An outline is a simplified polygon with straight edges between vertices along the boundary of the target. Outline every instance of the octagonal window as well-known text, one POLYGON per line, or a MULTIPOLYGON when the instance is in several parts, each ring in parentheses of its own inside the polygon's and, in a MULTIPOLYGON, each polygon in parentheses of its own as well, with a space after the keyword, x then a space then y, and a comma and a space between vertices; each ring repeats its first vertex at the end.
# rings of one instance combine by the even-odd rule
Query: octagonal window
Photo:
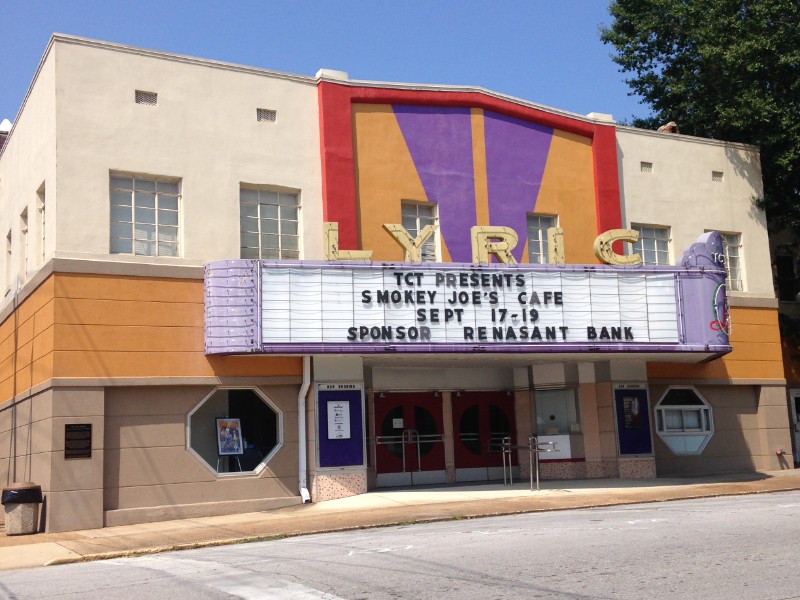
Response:
POLYGON ((190 413, 188 419, 188 448, 217 474, 259 473, 280 448, 282 441, 282 413, 255 389, 231 389, 221 388, 216 390, 197 405, 190 413))
POLYGON ((675 455, 697 455, 701 453, 713 435, 713 415, 711 407, 693 387, 676 387, 668 390, 656 405, 656 432, 675 455))

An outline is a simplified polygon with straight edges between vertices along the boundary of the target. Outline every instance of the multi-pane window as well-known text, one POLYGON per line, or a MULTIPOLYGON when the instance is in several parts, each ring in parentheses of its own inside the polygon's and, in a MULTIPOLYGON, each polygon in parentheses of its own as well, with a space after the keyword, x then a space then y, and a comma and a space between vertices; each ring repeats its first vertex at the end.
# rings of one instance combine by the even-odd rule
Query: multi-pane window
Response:
POLYGON ((548 253, 549 251, 547 230, 557 226, 557 216, 528 215, 527 220, 528 254, 528 262, 534 264, 544 264, 548 263, 548 253))
POLYGON ((24 282, 30 270, 28 260, 29 254, 29 250, 28 246, 29 242, 28 233, 29 226, 28 221, 28 210, 26 206, 20 216, 20 245, 19 268, 20 280, 24 282))
POLYGON ((670 265, 670 237, 669 228, 665 227, 651 226, 643 226, 634 225, 631 227, 639 233, 639 238, 637 242, 633 244, 633 252, 639 254, 644 265, 670 265))
MULTIPOLYGON (((416 238, 424 227, 428 225, 435 225, 438 223, 437 208, 436 204, 405 201, 403 201, 401 206, 402 218, 402 225, 411 236, 412 238, 416 238)), ((428 237, 423 244, 421 250, 421 254, 422 262, 437 262, 437 246, 436 241, 437 235, 435 234, 428 237)))
POLYGON ((704 399, 691 387, 678 387, 669 389, 662 399, 655 405, 656 427, 657 433, 671 450, 677 455, 701 453, 713 434, 713 418, 712 409, 704 399))
POLYGON ((46 221, 46 206, 45 201, 46 193, 44 182, 37 192, 37 228, 39 233, 38 242, 38 259, 40 265, 44 264, 46 235, 45 231, 46 221))
POLYGON ((299 197, 297 193, 281 192, 266 189, 240 188, 240 240, 241 258, 250 259, 296 259, 300 258, 299 245, 299 197))
POLYGON ((179 214, 180 184, 179 180, 154 179, 135 176, 112 176, 110 183, 111 207, 111 224, 110 249, 113 254, 132 254, 146 256, 158 256, 175 257, 179 256, 179 214))
POLYGON ((723 247, 727 272, 727 284, 728 290, 735 291, 743 291, 742 263, 741 262, 741 234, 735 233, 722 233, 723 247))
POLYGON ((6 291, 10 290, 12 282, 12 232, 9 230, 7 234, 6 241, 6 252, 5 271, 5 275, 6 291))

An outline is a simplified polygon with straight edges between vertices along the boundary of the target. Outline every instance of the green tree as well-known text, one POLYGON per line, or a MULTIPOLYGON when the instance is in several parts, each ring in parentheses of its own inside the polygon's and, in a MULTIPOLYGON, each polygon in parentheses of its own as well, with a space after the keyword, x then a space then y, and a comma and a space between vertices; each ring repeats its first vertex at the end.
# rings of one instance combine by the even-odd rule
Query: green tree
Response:
POLYGON ((788 232, 796 243, 800 236, 800 0, 613 0, 609 8, 614 24, 601 29, 601 40, 615 48, 613 59, 630 78, 626 82, 652 111, 650 118, 634 118, 633 125, 652 128, 668 121, 676 121, 684 134, 760 145, 765 195, 756 202, 766 209, 770 230, 788 232))

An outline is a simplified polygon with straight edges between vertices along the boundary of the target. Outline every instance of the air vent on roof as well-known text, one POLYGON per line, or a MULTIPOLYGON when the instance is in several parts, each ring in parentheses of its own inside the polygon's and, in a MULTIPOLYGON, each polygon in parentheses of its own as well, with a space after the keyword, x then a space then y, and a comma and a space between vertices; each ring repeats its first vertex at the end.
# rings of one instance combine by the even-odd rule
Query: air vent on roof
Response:
POLYGON ((260 122, 275 123, 277 118, 277 114, 276 110, 261 108, 257 108, 257 121, 260 122))
POLYGON ((157 106, 157 93, 148 91, 136 90, 135 93, 135 103, 152 106, 157 106))
POLYGON ((640 164, 640 171, 643 173, 652 173, 653 171, 653 164, 652 162, 648 162, 642 161, 640 164))

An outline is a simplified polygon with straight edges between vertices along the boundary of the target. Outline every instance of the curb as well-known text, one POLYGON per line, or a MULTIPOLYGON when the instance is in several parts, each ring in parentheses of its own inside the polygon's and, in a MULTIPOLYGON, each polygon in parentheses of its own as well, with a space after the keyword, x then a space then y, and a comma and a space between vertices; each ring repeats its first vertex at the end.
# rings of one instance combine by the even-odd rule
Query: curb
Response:
MULTIPOLYGON (((128 558, 169 552, 276 540, 311 535, 420 524, 461 520, 472 520, 481 518, 573 510, 580 510, 638 504, 650 504, 688 500, 799 491, 800 485, 780 489, 724 491, 713 493, 690 494, 685 496, 644 499, 639 498, 610 500, 606 502, 594 502, 580 505, 556 507, 535 507, 520 509, 500 510, 451 515, 389 520, 382 522, 356 524, 270 534, 243 536, 234 538, 175 544, 138 549, 89 554, 81 556, 52 558, 41 566, 54 566, 119 558, 128 558)), ((433 504, 418 504, 416 508, 437 506, 433 504)))

